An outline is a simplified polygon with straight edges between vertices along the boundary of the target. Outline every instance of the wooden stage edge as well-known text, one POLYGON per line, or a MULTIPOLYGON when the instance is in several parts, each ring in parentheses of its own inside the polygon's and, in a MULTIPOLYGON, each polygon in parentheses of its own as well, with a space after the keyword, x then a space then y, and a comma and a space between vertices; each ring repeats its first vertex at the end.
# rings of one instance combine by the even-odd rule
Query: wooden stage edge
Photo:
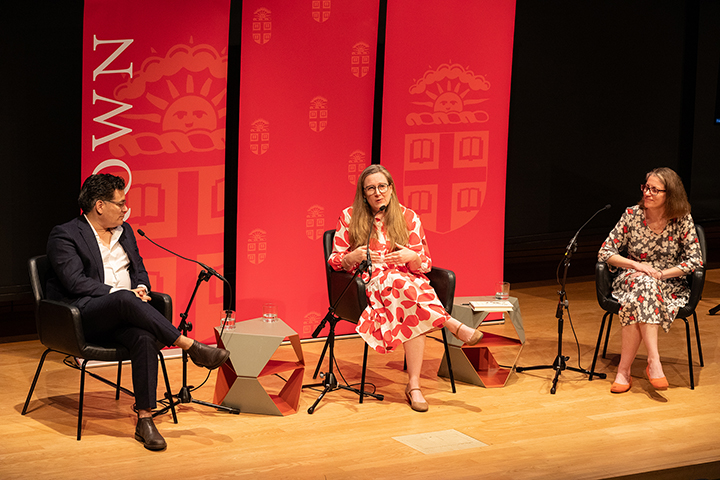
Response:
MULTIPOLYGON (((299 413, 284 417, 246 414, 230 415, 196 403, 179 406, 177 425, 168 414, 155 420, 169 447, 163 452, 148 452, 133 437, 135 420, 130 396, 115 400, 113 390, 92 378, 87 380, 82 442, 75 441, 79 373, 62 365, 61 355, 49 354, 26 416, 19 415, 43 348, 37 340, 0 344, 0 479, 89 479, 102 475, 115 479, 159 478, 366 479, 610 479, 720 479, 720 340, 720 315, 710 316, 707 311, 720 302, 720 269, 710 270, 698 312, 705 365, 700 367, 693 339, 696 389, 690 391, 684 325, 678 320, 668 334, 660 333, 660 349, 670 389, 656 392, 644 376, 645 350, 642 346, 633 368, 633 384, 630 392, 614 396, 609 390, 618 360, 621 328, 614 322, 607 359, 599 359, 597 369, 609 378, 589 381, 584 374, 565 370, 560 376, 556 394, 550 394, 554 372, 550 369, 511 373, 504 388, 485 388, 458 382, 457 394, 451 393, 449 381, 436 375, 442 355, 442 343, 427 341, 422 387, 431 409, 426 413, 412 412, 404 399, 403 352, 385 355, 369 352, 368 379, 386 399, 367 399, 360 405, 352 392, 341 390, 328 393, 311 416, 307 411, 320 392, 305 388, 300 395, 299 413)), ((520 367, 551 364, 558 352, 557 285, 545 281, 512 285, 511 295, 519 298, 527 339, 518 361, 520 367)), ((566 289, 571 315, 566 316, 562 347, 569 366, 590 368, 602 312, 597 304, 592 277, 570 279, 566 289)), ((359 382, 363 345, 359 338, 338 339, 335 350, 340 373, 351 383, 359 382)), ((310 382, 323 342, 304 342, 303 349, 306 365, 304 384, 310 382)), ((212 401, 217 373, 212 373, 207 383, 192 394, 199 400, 212 401)), ((181 385, 182 362, 173 358, 166 363, 174 389, 181 385)), ((189 384, 201 385, 207 372, 189 364, 189 384)), ((280 359, 293 357, 291 345, 278 349, 280 359)), ((97 367, 93 370, 113 378, 114 367, 97 367)), ((123 369, 123 384, 131 386, 130 368, 123 369)), ((270 376, 268 382, 283 382, 270 376)), ((494 354, 502 364, 502 354, 494 354)))

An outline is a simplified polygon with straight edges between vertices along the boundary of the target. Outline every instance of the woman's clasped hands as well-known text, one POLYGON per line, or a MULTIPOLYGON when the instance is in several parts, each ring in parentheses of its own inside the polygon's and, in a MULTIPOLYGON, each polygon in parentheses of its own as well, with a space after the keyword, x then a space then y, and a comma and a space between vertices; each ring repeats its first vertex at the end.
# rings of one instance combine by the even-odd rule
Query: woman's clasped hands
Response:
POLYGON ((658 280, 662 279, 662 271, 656 269, 649 264, 637 263, 633 268, 637 271, 631 274, 629 278, 635 278, 644 275, 650 276, 658 280))

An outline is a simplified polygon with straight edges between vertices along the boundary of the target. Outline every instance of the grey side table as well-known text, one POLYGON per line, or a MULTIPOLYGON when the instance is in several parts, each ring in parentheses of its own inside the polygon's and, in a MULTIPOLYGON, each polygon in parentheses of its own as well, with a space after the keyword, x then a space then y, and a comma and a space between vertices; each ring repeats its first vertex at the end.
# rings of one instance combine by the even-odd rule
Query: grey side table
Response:
MULTIPOLYGON (((448 335, 449 351, 454 377, 458 381, 490 388, 504 386, 515 367, 525 341, 525 335, 519 303, 517 297, 510 297, 509 301, 513 304, 513 310, 503 314, 506 320, 504 324, 480 327, 484 334, 483 338, 477 345, 467 346, 452 335, 448 335)), ((453 309, 453 317, 472 328, 477 328, 490 313, 482 311, 474 311, 467 305, 470 301, 495 300, 492 296, 475 296, 471 297, 456 297, 453 309)), ((447 359, 444 354, 437 376, 448 377, 447 359)))
POLYGON ((215 334, 218 345, 231 351, 230 359, 219 369, 213 402, 237 408, 243 413, 251 413, 275 415, 289 415, 297 412, 304 374, 305 366, 299 335, 280 319, 273 323, 264 322, 262 317, 238 322, 234 330, 225 330, 220 337, 220 327, 215 327, 215 334), (297 361, 280 360, 272 358, 285 338, 289 339, 297 361), (279 392, 272 393, 269 387, 263 385, 262 380, 281 373, 291 373, 279 392))

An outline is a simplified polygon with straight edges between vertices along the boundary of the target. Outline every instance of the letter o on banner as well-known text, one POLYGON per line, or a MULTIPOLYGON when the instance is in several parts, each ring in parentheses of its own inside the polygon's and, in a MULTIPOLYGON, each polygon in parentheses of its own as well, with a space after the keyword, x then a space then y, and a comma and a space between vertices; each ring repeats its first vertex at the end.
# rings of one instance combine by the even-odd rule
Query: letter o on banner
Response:
MULTIPOLYGON (((131 186, 132 182, 132 173, 129 167, 126 163, 121 160, 117 159, 107 159, 96 166, 96 167, 93 171, 93 175, 100 173, 104 169, 110 167, 119 167, 123 169, 127 172, 128 176, 128 180, 126 184, 124 191, 126 195, 131 186)), ((129 208, 124 217, 124 220, 127 221, 131 214, 131 208, 129 208)))

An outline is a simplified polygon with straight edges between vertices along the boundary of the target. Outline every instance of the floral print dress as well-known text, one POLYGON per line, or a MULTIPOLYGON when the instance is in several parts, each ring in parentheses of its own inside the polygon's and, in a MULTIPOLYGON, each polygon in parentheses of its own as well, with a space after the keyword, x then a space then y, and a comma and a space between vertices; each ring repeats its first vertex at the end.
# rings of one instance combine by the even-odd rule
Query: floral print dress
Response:
MULTIPOLYGON (((390 244, 382 219, 376 219, 373 224, 377 234, 377 240, 373 238, 370 243, 370 249, 378 253, 383 260, 378 263, 373 263, 371 278, 365 271, 362 278, 367 282, 366 291, 369 306, 363 311, 356 330, 370 347, 381 353, 392 352, 404 342, 434 329, 441 327, 451 318, 446 312, 424 273, 430 272, 432 265, 424 232, 418 215, 410 209, 401 206, 409 231, 409 238, 406 247, 416 252, 420 257, 421 265, 417 271, 411 271, 407 265, 398 265, 385 263, 384 256, 390 253, 390 244)), ((341 262, 344 256, 351 252, 350 247, 349 223, 352 215, 352 206, 343 210, 338 221, 333 246, 333 251, 328 260, 329 264, 336 270, 342 270, 341 262)))
MULTIPOLYGON (((650 264, 654 269, 661 270, 677 267, 687 275, 703 265, 701 249, 691 215, 669 221, 661 233, 656 233, 647 226, 644 210, 636 205, 626 209, 621 218, 602 245, 598 255, 599 261, 605 262, 613 255, 626 250, 628 258, 638 262, 650 264)), ((621 270, 613 282, 613 295, 618 301, 620 305, 619 317, 623 326, 637 323, 660 324, 664 330, 668 331, 679 309, 687 303, 690 293, 687 280, 684 276, 658 280, 646 275, 629 278, 637 270, 631 269, 621 269, 608 265, 611 272, 621 270)))

